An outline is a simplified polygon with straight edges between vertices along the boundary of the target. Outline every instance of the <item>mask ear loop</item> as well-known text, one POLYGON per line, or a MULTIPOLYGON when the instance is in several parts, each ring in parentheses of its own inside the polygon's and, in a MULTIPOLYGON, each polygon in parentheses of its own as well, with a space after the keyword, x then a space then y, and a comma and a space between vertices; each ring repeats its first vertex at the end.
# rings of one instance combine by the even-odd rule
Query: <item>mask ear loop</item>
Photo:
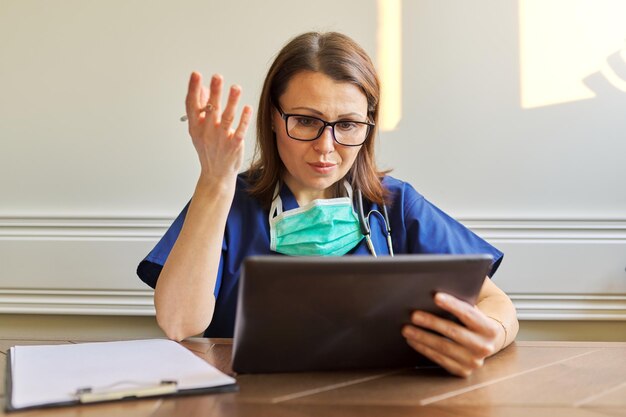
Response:
POLYGON ((271 221, 273 218, 275 212, 277 217, 279 215, 283 212, 283 207, 282 202, 279 191, 280 191, 279 182, 277 182, 275 188, 273 197, 268 217, 268 221, 271 225, 271 221))
POLYGON ((365 217, 363 206, 363 202, 362 193, 360 189, 356 189, 357 199, 357 212, 359 219, 359 223, 361 228, 361 232, 365 237, 367 246, 374 257, 377 257, 373 244, 371 240, 371 231, 369 225, 369 223, 365 217))

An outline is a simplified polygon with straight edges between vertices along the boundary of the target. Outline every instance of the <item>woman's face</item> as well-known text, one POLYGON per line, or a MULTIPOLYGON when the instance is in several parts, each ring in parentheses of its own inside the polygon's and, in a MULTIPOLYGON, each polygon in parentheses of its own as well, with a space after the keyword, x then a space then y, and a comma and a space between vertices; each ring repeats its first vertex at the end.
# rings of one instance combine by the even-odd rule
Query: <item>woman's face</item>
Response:
MULTIPOLYGON (((344 177, 354 163, 361 146, 343 146, 334 141, 331 128, 327 126, 320 137, 312 141, 300 141, 290 138, 287 134, 285 123, 277 109, 273 112, 273 128, 276 134, 278 153, 287 170, 283 178, 301 206, 317 198, 330 198, 332 191, 331 186, 344 177)), ((285 114, 298 114, 317 117, 329 122, 340 120, 367 121, 367 100, 364 94, 356 85, 346 82, 338 82, 321 73, 306 71, 297 74, 289 81, 286 91, 279 99, 279 105, 285 114)))

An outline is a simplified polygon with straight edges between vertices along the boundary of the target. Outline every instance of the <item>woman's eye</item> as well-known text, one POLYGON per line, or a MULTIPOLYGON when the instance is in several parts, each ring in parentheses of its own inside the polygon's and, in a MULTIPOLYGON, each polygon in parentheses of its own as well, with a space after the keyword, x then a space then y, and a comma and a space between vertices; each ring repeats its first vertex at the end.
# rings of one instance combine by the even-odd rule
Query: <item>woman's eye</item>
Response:
POLYGON ((316 120, 311 118, 305 117, 297 117, 297 119, 296 119, 298 124, 305 127, 309 127, 314 125, 316 120))
POLYGON ((345 131, 354 129, 356 127, 356 123, 348 121, 344 121, 346 122, 340 122, 336 124, 336 128, 337 127, 340 129, 345 131))

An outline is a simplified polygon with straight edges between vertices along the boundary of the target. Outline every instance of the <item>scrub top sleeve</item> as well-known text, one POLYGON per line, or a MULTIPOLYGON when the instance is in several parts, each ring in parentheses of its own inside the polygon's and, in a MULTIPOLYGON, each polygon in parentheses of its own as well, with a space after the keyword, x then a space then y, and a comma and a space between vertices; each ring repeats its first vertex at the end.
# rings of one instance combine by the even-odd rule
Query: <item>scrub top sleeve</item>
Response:
POLYGON ((189 205, 189 201, 160 240, 155 246, 140 263, 137 269, 137 273, 141 280, 154 289, 162 268, 171 250, 179 235, 183 225, 189 205))
POLYGON ((497 270, 503 258, 503 253, 428 201, 407 184, 405 195, 404 216, 408 248, 410 253, 455 254, 487 254, 492 256, 493 260, 491 271, 487 274, 491 277, 497 270))

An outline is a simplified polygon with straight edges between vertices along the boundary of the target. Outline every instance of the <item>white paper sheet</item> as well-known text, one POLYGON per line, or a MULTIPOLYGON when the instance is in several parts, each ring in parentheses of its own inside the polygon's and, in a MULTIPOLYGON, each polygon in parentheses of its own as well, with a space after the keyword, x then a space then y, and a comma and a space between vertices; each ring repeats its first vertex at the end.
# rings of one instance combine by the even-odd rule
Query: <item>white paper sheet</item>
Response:
POLYGON ((156 386, 163 380, 173 380, 178 382, 178 390, 215 387, 235 383, 235 379, 224 374, 177 343, 169 340, 154 339, 130 341, 87 343, 71 345, 17 346, 11 348, 12 388, 12 396, 11 401, 14 408, 20 408, 77 400, 75 393, 78 388, 90 387, 95 390, 117 390, 156 386))

